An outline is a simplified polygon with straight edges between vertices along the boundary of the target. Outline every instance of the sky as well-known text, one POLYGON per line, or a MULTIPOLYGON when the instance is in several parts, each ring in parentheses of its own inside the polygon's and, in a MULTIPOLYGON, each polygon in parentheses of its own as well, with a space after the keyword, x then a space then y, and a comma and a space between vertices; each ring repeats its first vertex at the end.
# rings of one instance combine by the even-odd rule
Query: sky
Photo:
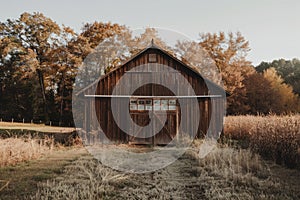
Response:
POLYGON ((186 35, 193 40, 199 39, 199 33, 216 32, 241 32, 245 39, 249 41, 251 50, 247 57, 255 66, 264 61, 269 62, 273 60, 282 58, 287 59, 300 58, 300 0, 205 0, 153 0, 149 1, 143 0, 43 0, 0 0, 0 21, 3 22, 9 19, 16 19, 24 12, 40 12, 58 23, 71 27, 79 32, 84 23, 97 21, 106 22, 110 22, 125 25, 132 29, 151 27, 158 27, 173 30, 186 35))

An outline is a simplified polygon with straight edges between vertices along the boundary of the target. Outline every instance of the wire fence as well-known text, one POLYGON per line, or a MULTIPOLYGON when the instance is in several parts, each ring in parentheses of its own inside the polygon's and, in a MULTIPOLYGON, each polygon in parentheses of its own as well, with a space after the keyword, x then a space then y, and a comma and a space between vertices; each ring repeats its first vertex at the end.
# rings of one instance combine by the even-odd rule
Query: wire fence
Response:
POLYGON ((21 123, 26 124, 24 123, 29 124, 27 123, 34 124, 38 124, 50 126, 55 126, 64 127, 62 123, 58 121, 50 121, 45 123, 45 122, 41 120, 32 119, 28 119, 22 118, 24 119, 20 119, 10 118, 12 119, 4 118, 0 118, 0 122, 15 123, 21 123))

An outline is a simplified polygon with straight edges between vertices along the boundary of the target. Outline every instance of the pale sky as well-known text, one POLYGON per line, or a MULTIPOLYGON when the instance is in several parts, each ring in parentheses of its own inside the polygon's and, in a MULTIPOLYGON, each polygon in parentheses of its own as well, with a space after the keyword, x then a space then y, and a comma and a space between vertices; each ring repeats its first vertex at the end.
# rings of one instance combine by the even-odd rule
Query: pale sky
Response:
POLYGON ((132 29, 150 27, 157 27, 171 29, 185 34, 196 41, 199 37, 199 33, 214 32, 222 31, 226 32, 231 31, 233 32, 240 31, 245 38, 249 41, 251 50, 248 56, 248 60, 252 61, 255 66, 262 61, 270 61, 281 58, 289 59, 296 58, 300 58, 300 0, 294 0, 231 0, 153 0, 149 1, 141 0, 42 0, 0 0, 0 21, 4 21, 9 18, 13 19, 18 18, 21 13, 26 12, 41 12, 59 24, 64 24, 73 28, 79 33, 83 23, 97 21, 117 23, 127 26, 132 29))

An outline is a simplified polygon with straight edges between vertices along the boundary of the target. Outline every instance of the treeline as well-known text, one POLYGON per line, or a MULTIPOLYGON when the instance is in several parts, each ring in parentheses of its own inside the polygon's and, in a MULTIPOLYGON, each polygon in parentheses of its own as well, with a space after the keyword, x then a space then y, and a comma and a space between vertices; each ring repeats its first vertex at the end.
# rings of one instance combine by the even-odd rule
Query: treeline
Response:
MULTIPOLYGON (((0 23, 0 118, 7 120, 13 118, 17 121, 22 119, 46 122, 52 121, 64 126, 73 126, 72 105, 72 94, 76 75, 84 60, 97 50, 98 43, 117 40, 116 45, 109 53, 109 58, 105 60, 106 73, 143 47, 147 46, 154 37, 157 44, 164 47, 166 44, 159 38, 155 29, 148 29, 138 37, 133 37, 129 29, 124 25, 98 22, 88 23, 83 26, 80 33, 74 32, 72 28, 59 25, 49 18, 40 13, 24 13, 17 19, 10 19, 0 23), (119 52, 126 49, 126 55, 119 52)), ((219 70, 225 88, 231 95, 228 99, 228 114, 233 114, 282 113, 299 112, 299 98, 295 93, 299 94, 299 60, 287 61, 293 63, 293 68, 289 72, 280 70, 286 68, 273 63, 262 63, 256 70, 246 58, 247 54, 250 50, 248 43, 240 33, 232 33, 226 34, 221 32, 212 34, 211 33, 201 34, 198 42, 179 42, 172 51, 180 54, 182 60, 195 66, 204 63, 194 52, 200 48, 205 49, 207 53, 219 70)), ((92 80, 91 76, 97 74, 92 71, 87 71, 85 83, 92 80)), ((214 75, 204 70, 203 73, 207 73, 209 78, 214 79, 214 75)))
POLYGON ((5 22, 1 22, 0 28, 0 117, 4 120, 9 120, 13 117, 16 121, 21 119, 47 122, 51 121, 57 125, 69 126, 73 126, 72 107, 72 90, 77 70, 85 58, 97 45, 101 41, 122 31, 125 27, 115 24, 94 22, 93 24, 87 24, 82 27, 82 32, 78 34, 68 27, 59 25, 49 18, 40 13, 23 13, 17 20, 9 19, 5 22))
POLYGON ((227 114, 231 115, 252 114, 283 114, 300 113, 299 89, 300 77, 300 61, 296 59, 290 61, 286 61, 282 59, 271 63, 262 62, 259 66, 255 67, 245 58, 250 50, 248 42, 239 32, 235 34, 231 33, 226 34, 222 32, 218 33, 212 33, 200 34, 199 43, 186 45, 185 48, 179 48, 187 51, 182 55, 186 57, 185 61, 192 57, 189 53, 196 49, 195 45, 204 48, 211 59, 212 58, 220 73, 225 90, 231 94, 227 99, 227 114))

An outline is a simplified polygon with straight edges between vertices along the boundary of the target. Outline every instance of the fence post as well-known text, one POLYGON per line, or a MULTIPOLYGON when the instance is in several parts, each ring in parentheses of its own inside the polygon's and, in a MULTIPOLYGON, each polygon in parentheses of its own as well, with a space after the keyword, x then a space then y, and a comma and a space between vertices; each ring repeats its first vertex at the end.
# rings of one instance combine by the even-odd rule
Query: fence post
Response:
POLYGON ((25 123, 25 119, 23 117, 23 125, 25 123))
POLYGON ((50 126, 52 126, 52 121, 50 121, 50 126))
POLYGON ((12 118, 12 123, 14 123, 14 118, 12 118))
POLYGON ((31 120, 31 124, 33 124, 33 120, 31 120))

